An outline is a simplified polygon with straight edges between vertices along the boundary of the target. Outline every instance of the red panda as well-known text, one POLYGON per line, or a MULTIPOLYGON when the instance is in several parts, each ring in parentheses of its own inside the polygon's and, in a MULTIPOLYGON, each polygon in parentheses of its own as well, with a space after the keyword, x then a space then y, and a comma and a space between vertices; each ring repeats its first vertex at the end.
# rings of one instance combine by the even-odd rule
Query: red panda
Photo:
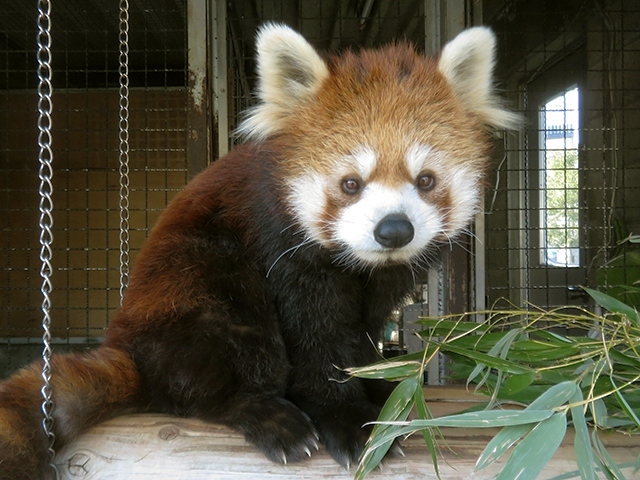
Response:
MULTIPOLYGON (((467 29, 445 47, 437 59, 422 57, 408 43, 323 58, 297 33, 284 26, 269 23, 258 34, 259 104, 248 112, 239 130, 248 140, 192 180, 163 212, 137 259, 121 309, 109 327, 104 345, 88 354, 54 355, 52 384, 57 449, 91 425, 124 412, 151 411, 200 418, 234 427, 274 462, 285 463, 306 459, 322 441, 335 460, 346 467, 357 460, 370 431, 362 425, 375 420, 390 390, 386 383, 355 379, 345 382, 340 368, 366 365, 378 359, 374 346, 387 319, 414 287, 416 272, 427 267, 436 250, 465 229, 477 211, 487 164, 489 128, 512 128, 518 117, 504 109, 492 91, 495 36, 486 28, 467 29)), ((0 479, 34 479, 49 475, 45 435, 41 432, 40 364, 25 368, 0 384, 0 479)))

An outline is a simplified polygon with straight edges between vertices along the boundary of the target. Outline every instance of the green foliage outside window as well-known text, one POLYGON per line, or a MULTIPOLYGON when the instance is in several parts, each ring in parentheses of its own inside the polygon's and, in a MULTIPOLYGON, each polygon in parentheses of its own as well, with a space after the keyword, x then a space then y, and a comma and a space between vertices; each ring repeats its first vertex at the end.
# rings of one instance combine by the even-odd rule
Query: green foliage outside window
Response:
POLYGON ((545 234, 545 248, 549 249, 556 248, 579 248, 579 190, 578 167, 578 153, 576 149, 569 150, 547 150, 545 161, 545 186, 544 190, 545 200, 544 220, 545 234))

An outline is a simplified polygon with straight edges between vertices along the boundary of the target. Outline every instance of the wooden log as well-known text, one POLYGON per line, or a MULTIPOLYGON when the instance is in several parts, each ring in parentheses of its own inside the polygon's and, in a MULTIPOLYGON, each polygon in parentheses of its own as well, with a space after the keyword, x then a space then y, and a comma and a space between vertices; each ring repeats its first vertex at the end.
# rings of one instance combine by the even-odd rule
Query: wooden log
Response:
MULTIPOLYGON (((241 435, 227 428, 193 419, 176 418, 162 415, 146 414, 118 417, 93 428, 58 453, 56 460, 60 473, 60 478, 65 480, 92 479, 116 480, 123 479, 259 479, 352 479, 355 468, 350 472, 337 465, 323 447, 308 460, 290 465, 277 465, 270 462, 253 446, 246 443, 241 435)), ((477 457, 497 430, 443 429, 449 449, 443 447, 439 458, 441 477, 445 480, 482 479, 494 477, 504 463, 505 459, 479 472, 473 472, 477 457)), ((436 479, 431 458, 419 434, 403 442, 404 457, 397 457, 386 460, 382 468, 371 473, 367 478, 373 480, 436 479)), ((637 438, 615 434, 604 435, 609 452, 619 462, 635 461, 640 453, 640 443, 637 438)), ((568 434, 564 442, 540 478, 547 478, 576 469, 572 435, 568 434)), ((457 411, 467 403, 478 400, 454 389, 435 389, 440 395, 448 397, 447 401, 430 399, 429 404, 435 414, 441 415, 457 411)), ((628 479, 640 478, 629 469, 625 472, 628 479)))

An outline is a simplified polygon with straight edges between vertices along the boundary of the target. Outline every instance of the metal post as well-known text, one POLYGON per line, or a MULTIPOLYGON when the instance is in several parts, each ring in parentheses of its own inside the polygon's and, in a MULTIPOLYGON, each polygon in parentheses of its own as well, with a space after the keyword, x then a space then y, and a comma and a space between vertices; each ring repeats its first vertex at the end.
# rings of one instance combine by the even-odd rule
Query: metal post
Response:
POLYGON ((425 53, 432 56, 436 55, 440 50, 442 46, 441 25, 441 14, 440 1, 426 0, 424 2, 425 20, 425 53))
POLYGON ((226 10, 227 6, 225 0, 216 0, 211 2, 211 13, 210 17, 211 27, 211 60, 213 95, 213 112, 216 123, 217 131, 217 156, 218 158, 226 154, 229 150, 228 94, 227 59, 227 45, 226 10))
POLYGON ((187 119, 188 123, 187 152, 187 162, 188 174, 191 178, 204 169, 208 164, 211 157, 210 115, 209 98, 209 92, 207 88, 207 67, 208 63, 207 48, 207 9, 208 3, 201 0, 188 0, 187 8, 188 14, 188 104, 187 119))
MULTIPOLYGON (((425 52, 430 55, 436 55, 447 42, 451 40, 469 24, 472 20, 469 14, 471 11, 470 0, 425 0, 424 4, 425 20, 425 52)), ((449 257, 444 253, 443 264, 431 269, 428 274, 428 316, 433 317, 441 316, 449 311, 449 303, 452 299, 452 295, 459 297, 459 292, 449 292, 449 275, 445 275, 446 269, 451 268, 451 262, 447 261, 449 257)), ((441 384, 442 375, 445 369, 439 356, 427 366, 428 382, 431 386, 441 384)), ((481 274, 476 270, 477 275, 484 274, 484 264, 480 265, 476 262, 476 268, 481 267, 481 274)), ((480 251, 484 247, 481 243, 475 247, 480 251)), ((476 276, 476 287, 479 282, 476 276)), ((465 292, 464 288, 457 290, 465 292)), ((482 221, 480 227, 484 228, 482 221)), ((483 280, 480 285, 485 285, 483 280)), ((481 297, 484 299, 484 292, 481 297)), ((462 276, 467 281, 466 276, 462 276)))
MULTIPOLYGON (((473 309, 477 311, 484 311, 486 308, 486 282, 485 278, 486 268, 485 245, 485 209, 484 198, 481 198, 479 212, 475 217, 474 246, 474 305, 473 309)), ((480 322, 484 318, 475 319, 480 322)))
MULTIPOLYGON (((486 232, 485 204, 484 197, 481 197, 480 202, 479 211, 475 218, 474 245, 474 265, 473 304, 473 309, 477 311, 483 311, 487 309, 486 300, 486 232)), ((478 0, 472 4, 473 8, 469 16, 469 20, 472 25, 478 25, 482 23, 483 17, 483 7, 482 0, 478 0)), ((481 322, 484 320, 484 316, 476 316, 476 321, 481 322)))

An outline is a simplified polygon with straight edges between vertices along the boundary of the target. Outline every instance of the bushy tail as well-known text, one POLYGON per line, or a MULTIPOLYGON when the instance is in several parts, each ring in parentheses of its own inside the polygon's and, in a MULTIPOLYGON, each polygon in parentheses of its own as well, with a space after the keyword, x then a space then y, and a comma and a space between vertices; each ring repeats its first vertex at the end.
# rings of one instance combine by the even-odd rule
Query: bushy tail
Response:
MULTIPOLYGON (((140 378, 134 363, 128 354, 118 349, 103 347, 83 354, 54 355, 52 359, 52 379, 54 410, 54 432, 56 436, 55 448, 59 449, 81 432, 100 421, 131 410, 139 404, 140 378)), ((50 459, 47 450, 48 441, 42 427, 41 393, 42 379, 40 362, 24 368, 0 384, 0 480, 27 480, 47 478, 52 473, 48 465, 50 459)))

